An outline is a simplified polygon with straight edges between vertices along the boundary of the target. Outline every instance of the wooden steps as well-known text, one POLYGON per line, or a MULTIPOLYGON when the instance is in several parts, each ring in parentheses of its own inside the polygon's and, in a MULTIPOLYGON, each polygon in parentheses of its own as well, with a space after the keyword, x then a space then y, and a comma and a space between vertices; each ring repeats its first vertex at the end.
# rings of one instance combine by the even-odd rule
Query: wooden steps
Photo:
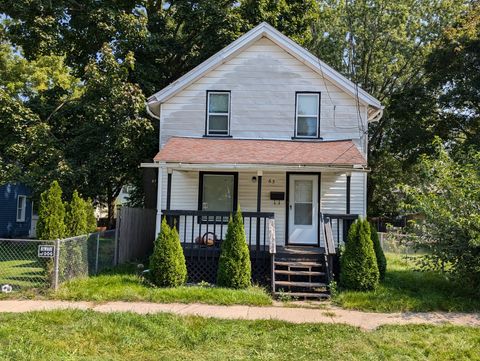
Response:
POLYGON ((273 259, 272 270, 272 281, 273 295, 282 296, 288 295, 295 298, 301 298, 305 299, 310 298, 322 299, 329 298, 327 267, 324 255, 320 254, 312 254, 312 252, 307 252, 303 254, 297 250, 294 253, 288 254, 283 253, 279 259, 273 259))

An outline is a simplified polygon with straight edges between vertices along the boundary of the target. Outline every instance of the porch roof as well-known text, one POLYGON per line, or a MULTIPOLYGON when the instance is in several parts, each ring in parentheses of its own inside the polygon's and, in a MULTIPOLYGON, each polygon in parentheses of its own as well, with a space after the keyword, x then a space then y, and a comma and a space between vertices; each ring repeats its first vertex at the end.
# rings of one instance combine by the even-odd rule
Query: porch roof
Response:
POLYGON ((161 151, 154 157, 155 162, 194 164, 262 164, 298 166, 366 166, 367 162, 352 140, 330 141, 319 141, 257 140, 235 139, 193 138, 171 137, 161 151))

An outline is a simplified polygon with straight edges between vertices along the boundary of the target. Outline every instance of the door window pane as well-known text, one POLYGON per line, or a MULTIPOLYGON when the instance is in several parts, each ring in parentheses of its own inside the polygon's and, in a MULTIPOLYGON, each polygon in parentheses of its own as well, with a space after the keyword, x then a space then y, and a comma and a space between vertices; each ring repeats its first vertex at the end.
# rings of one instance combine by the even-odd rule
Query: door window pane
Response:
POLYGON ((295 225, 312 225, 312 203, 295 203, 295 208, 294 221, 295 225))
POLYGON ((294 221, 295 225, 312 225, 313 195, 313 180, 295 180, 294 199, 294 221))
POLYGON ((230 212, 233 211, 234 199, 234 175, 204 174, 203 177, 203 190, 202 209, 210 211, 226 211, 230 212))

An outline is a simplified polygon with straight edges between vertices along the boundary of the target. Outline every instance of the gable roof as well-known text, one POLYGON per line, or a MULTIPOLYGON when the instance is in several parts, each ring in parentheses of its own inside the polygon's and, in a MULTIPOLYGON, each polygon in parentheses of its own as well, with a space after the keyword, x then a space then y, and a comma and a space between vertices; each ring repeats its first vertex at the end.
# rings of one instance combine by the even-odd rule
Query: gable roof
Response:
POLYGON ((354 83, 326 64, 302 47, 267 23, 263 22, 246 33, 190 71, 166 87, 151 96, 147 100, 147 108, 151 111, 156 114, 155 108, 200 78, 205 74, 231 58, 261 38, 266 37, 294 57, 316 72, 330 81, 344 91, 354 97, 358 95, 359 101, 379 111, 383 108, 380 101, 359 87, 354 83))

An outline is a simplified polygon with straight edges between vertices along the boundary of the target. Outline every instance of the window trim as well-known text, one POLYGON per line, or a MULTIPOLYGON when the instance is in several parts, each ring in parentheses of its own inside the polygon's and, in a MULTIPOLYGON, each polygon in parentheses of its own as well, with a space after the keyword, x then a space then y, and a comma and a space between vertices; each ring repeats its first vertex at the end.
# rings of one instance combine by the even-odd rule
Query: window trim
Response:
MULTIPOLYGON (((294 135, 293 139, 322 139, 320 135, 320 125, 321 103, 321 92, 309 91, 296 91, 295 94, 295 99, 294 122, 294 135), (298 135, 298 127, 297 129, 298 121, 298 99, 299 95, 318 95, 318 104, 317 125, 317 131, 315 136, 298 135)), ((301 117, 307 117, 306 115, 301 117)))
POLYGON ((206 107, 205 128, 205 132, 204 137, 231 137, 230 132, 231 107, 231 90, 206 90, 206 107), (210 114, 209 109, 209 102, 210 94, 228 94, 228 112, 227 114, 228 118, 227 123, 227 134, 211 134, 209 128, 209 115, 225 115, 225 113, 214 113, 210 114))
POLYGON ((16 222, 25 222, 26 220, 26 214, 27 200, 27 196, 25 195, 18 195, 17 198, 16 217, 16 222), (23 205, 21 209, 22 213, 20 218, 19 219, 18 214, 20 207, 20 200, 23 200, 23 205))
MULTIPOLYGON (((198 196, 198 210, 201 211, 203 210, 203 190, 204 180, 203 175, 230 175, 234 177, 233 201, 233 205, 232 214, 236 211, 238 204, 238 172, 226 172, 204 171, 199 171, 199 180, 198 185, 199 183, 198 196)), ((198 217, 198 223, 213 223, 200 219, 203 217, 198 217)), ((228 223, 228 220, 222 220, 221 223, 228 223)), ((215 222, 218 223, 220 222, 215 222)))

